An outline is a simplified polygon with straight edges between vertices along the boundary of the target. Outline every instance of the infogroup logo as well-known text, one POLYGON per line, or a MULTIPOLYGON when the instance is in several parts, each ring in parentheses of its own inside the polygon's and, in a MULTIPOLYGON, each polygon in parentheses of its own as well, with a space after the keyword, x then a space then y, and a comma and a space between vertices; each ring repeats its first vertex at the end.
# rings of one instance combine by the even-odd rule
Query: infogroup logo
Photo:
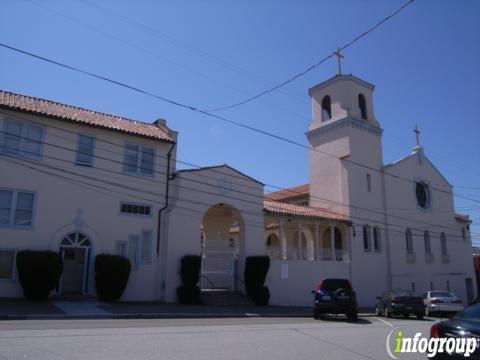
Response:
POLYGON ((460 338, 448 337, 431 338, 425 337, 420 333, 416 333, 413 337, 406 337, 404 331, 397 327, 391 330, 387 336, 386 343, 386 351, 390 358, 395 359, 400 359, 401 354, 406 353, 424 353, 429 358, 435 357, 437 354, 444 353, 462 355, 467 358, 474 352, 477 347, 477 339, 465 337, 460 338))

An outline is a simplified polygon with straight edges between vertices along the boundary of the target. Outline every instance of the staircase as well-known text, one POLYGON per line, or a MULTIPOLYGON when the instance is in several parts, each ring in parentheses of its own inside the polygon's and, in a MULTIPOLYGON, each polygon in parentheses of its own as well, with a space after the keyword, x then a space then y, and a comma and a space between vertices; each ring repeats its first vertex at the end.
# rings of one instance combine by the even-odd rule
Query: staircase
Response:
POLYGON ((239 291, 233 291, 225 289, 210 289, 208 290, 202 290, 201 295, 201 300, 204 305, 209 306, 251 306, 254 304, 239 291))

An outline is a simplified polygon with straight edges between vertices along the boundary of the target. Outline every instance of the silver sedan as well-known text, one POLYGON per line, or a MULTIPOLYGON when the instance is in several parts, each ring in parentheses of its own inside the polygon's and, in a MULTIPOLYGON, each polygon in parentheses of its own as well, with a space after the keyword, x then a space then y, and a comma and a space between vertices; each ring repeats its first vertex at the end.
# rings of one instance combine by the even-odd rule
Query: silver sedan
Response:
POLYGON ((463 301, 451 292, 447 291, 429 291, 425 293, 424 292, 423 297, 426 310, 425 311, 425 315, 428 316, 434 313, 455 313, 463 310, 464 306, 463 301))

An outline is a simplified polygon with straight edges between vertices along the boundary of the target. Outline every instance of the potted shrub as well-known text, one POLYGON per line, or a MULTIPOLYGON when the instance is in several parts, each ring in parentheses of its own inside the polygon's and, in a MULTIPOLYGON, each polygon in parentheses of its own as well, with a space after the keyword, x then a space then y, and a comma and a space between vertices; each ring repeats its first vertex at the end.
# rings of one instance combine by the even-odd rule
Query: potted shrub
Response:
POLYGON ((63 270, 62 260, 59 253, 50 251, 24 250, 18 252, 16 258, 16 263, 19 280, 24 292, 25 297, 31 300, 44 301, 48 299, 50 293, 57 285, 63 270))
POLYGON ((108 302, 112 302, 119 299, 122 295, 127 285, 131 269, 131 265, 129 259, 123 256, 106 254, 98 254, 95 259, 95 285, 98 298, 103 301, 108 302))
POLYGON ((177 295, 178 301, 182 304, 200 304, 200 290, 197 285, 199 281, 200 275, 201 261, 201 257, 197 255, 186 255, 181 258, 180 274, 183 285, 177 288, 177 295))
POLYGON ((270 295, 268 287, 263 286, 270 266, 270 258, 267 256, 250 256, 246 258, 244 277, 247 296, 257 305, 268 305, 270 295))

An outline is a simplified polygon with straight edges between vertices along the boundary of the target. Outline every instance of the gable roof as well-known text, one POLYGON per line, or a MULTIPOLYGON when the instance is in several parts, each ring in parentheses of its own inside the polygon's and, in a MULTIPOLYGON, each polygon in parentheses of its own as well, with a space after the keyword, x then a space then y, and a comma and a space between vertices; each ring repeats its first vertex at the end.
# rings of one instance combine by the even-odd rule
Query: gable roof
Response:
POLYGON ((175 142, 168 127, 160 123, 152 124, 141 122, 118 116, 94 111, 79 107, 68 105, 53 101, 20 94, 2 90, 0 90, 0 108, 22 112, 62 120, 69 121, 80 124, 140 136, 171 143, 175 142))
POLYGON ((311 96, 315 91, 332 83, 341 80, 350 80, 358 83, 359 84, 372 90, 374 89, 374 85, 373 85, 362 79, 352 74, 342 74, 340 75, 338 74, 334 76, 310 88, 309 87, 308 94, 311 96))
POLYGON ((424 153, 422 148, 419 149, 421 150, 415 150, 408 155, 398 160, 391 163, 385 164, 382 169, 385 169, 393 167, 411 158, 414 156, 418 156, 419 152, 420 151, 421 151, 421 155, 426 162, 430 165, 447 184, 451 187, 454 187, 438 169, 427 157, 424 153))
POLYGON ((308 196, 309 194, 310 188, 310 184, 306 183, 308 184, 304 184, 289 188, 284 189, 277 191, 271 192, 264 195, 267 200, 271 200, 276 201, 295 197, 299 197, 308 196))
POLYGON ((183 169, 176 171, 176 174, 180 173, 193 172, 201 171, 206 170, 213 170, 221 168, 227 168, 237 173, 242 176, 255 182, 259 184, 264 185, 263 183, 250 176, 249 176, 242 172, 234 168, 227 164, 220 164, 222 165, 217 165, 201 167, 189 169, 183 169))
POLYGON ((331 211, 325 209, 307 206, 296 205, 277 201, 264 200, 264 212, 268 214, 277 215, 295 216, 307 218, 318 219, 333 220, 331 219, 342 221, 349 222, 348 218, 344 215, 331 211))

